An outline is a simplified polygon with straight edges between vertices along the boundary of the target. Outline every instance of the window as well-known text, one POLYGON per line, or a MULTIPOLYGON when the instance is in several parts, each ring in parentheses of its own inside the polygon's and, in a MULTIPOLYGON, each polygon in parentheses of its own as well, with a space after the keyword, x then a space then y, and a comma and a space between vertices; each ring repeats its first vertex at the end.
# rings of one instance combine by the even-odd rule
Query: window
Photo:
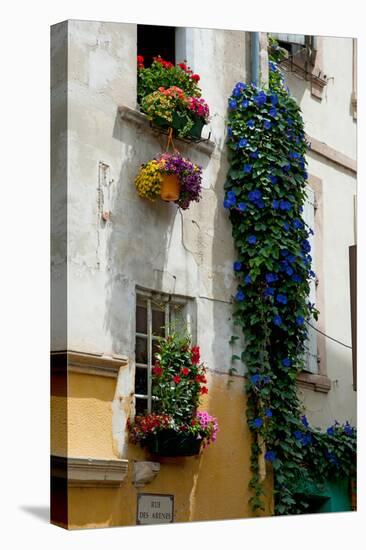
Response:
POLYGON ((146 67, 151 65, 153 58, 159 55, 165 60, 175 64, 176 53, 175 52, 175 27, 148 25, 137 25, 137 54, 143 56, 145 61, 144 63, 146 67))
POLYGON ((305 48, 309 43, 309 46, 313 37, 304 35, 284 34, 271 34, 271 36, 277 40, 279 46, 287 50, 290 56, 294 56, 305 48))
MULTIPOLYGON (((306 346, 304 371, 309 372, 314 374, 318 374, 318 360, 317 337, 317 331, 311 326, 307 325, 308 335, 306 346)), ((313 189, 309 186, 307 186, 307 197, 304 204, 303 219, 310 229, 314 231, 316 203, 315 202, 315 195, 313 189)), ((311 250, 310 253, 312 257, 311 269, 316 273, 315 256, 315 249, 314 251, 315 241, 314 236, 310 234, 309 239, 308 239, 311 246, 311 250)), ((316 305, 317 301, 316 296, 316 282, 313 277, 310 282, 310 288, 309 301, 316 305)), ((309 322, 315 327, 316 320, 314 318, 309 322)))
POLYGON ((192 325, 193 313, 193 306, 192 301, 183 297, 137 289, 136 305, 135 361, 136 368, 135 375, 135 406, 136 414, 142 414, 153 410, 154 397, 151 390, 152 384, 151 371, 154 364, 154 357, 157 350, 159 337, 169 336, 169 329, 174 328, 178 330, 187 329, 192 336, 194 329, 192 325))

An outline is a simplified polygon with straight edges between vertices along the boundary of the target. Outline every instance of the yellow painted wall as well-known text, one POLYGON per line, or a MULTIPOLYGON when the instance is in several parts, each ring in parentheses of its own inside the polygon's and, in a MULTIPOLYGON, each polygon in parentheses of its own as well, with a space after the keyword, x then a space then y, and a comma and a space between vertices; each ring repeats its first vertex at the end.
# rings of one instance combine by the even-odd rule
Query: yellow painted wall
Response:
MULTIPOLYGON (((250 479, 250 436, 245 417, 245 399, 243 378, 211 373, 209 377, 209 392, 201 407, 217 417, 220 429, 216 442, 203 449, 198 457, 167 458, 152 456, 138 446, 130 444, 125 458, 130 459, 128 476, 120 488, 69 488, 69 528, 76 528, 136 525, 136 505, 138 492, 174 494, 174 522, 244 518, 253 516, 248 503, 248 483, 250 479), (132 459, 160 461, 161 469, 156 478, 144 487, 136 489, 132 483, 132 459)), ((102 377, 71 373, 69 377, 69 455, 77 456, 113 457, 112 438, 111 403, 114 393, 115 380, 102 377)), ((266 515, 272 514, 272 487, 271 474, 267 475, 266 515)))

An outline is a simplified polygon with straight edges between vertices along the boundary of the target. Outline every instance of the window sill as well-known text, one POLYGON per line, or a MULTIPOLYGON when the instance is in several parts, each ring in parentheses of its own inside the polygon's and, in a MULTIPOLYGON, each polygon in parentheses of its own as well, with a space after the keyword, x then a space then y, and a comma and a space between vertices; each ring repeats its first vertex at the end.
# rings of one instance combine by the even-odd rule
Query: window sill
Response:
POLYGON ((109 487, 119 487, 126 477, 128 472, 128 460, 124 459, 112 459, 81 457, 70 457, 51 455, 51 476, 58 478, 67 479, 68 487, 95 487, 100 488, 109 487))
POLYGON ((328 393, 331 388, 331 381, 327 376, 319 374, 314 374, 302 372, 298 374, 297 379, 298 386, 318 392, 324 393, 328 393))
MULTIPOLYGON (((138 127, 145 128, 143 129, 148 130, 152 133, 157 133, 160 131, 152 127, 149 122, 146 115, 136 109, 133 109, 127 106, 123 105, 118 108, 119 115, 121 120, 133 124, 138 127)), ((199 142, 194 142, 193 140, 190 144, 187 140, 183 140, 179 138, 173 138, 176 140, 186 144, 192 145, 196 149, 209 156, 212 154, 215 148, 215 144, 212 140, 208 139, 203 140, 199 142)))
POLYGON ((67 372, 74 372, 83 374, 96 375, 108 377, 117 378, 118 374, 120 368, 128 365, 128 360, 127 356, 117 355, 109 356, 101 354, 80 352, 72 350, 67 350, 69 351, 51 352, 51 366, 52 374, 58 373, 63 374, 67 365, 67 372))

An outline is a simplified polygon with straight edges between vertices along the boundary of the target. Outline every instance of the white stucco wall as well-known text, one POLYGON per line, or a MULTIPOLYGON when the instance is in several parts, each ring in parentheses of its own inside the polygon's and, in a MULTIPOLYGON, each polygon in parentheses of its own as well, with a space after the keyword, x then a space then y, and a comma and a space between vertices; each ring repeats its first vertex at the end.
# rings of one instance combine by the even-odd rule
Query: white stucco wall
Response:
MULTIPOLYGON (((322 231, 321 248, 322 266, 321 281, 325 298, 321 305, 326 334, 350 346, 351 344, 349 266, 349 246, 355 244, 355 222, 354 199, 357 190, 356 173, 337 164, 310 150, 307 157, 309 173, 321 179, 322 207, 322 231)), ((306 133, 351 159, 356 160, 357 125, 352 116, 351 105, 352 83, 352 38, 344 38, 322 37, 322 68, 328 79, 321 100, 312 97, 309 83, 292 74, 287 74, 286 83, 301 106, 306 133)), ((326 338, 325 358, 327 374, 331 382, 331 389, 327 395, 305 389, 300 392, 309 418, 315 426, 326 427, 336 419, 340 422, 347 420, 356 424, 356 395, 352 386, 352 351, 326 338)))

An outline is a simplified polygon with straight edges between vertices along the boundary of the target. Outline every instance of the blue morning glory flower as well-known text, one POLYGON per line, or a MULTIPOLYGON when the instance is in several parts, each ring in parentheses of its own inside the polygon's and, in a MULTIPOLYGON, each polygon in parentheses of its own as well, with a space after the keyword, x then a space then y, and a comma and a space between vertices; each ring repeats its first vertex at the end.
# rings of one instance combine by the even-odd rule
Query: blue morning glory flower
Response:
POLYGON ((235 297, 237 301, 243 301, 245 298, 245 296, 244 292, 243 292, 239 290, 236 294, 236 296, 235 297))
POLYGON ((282 323, 282 319, 280 315, 275 315, 273 318, 273 323, 278 326, 280 326, 282 323))
POLYGON ((247 284, 251 283, 252 281, 251 277, 248 273, 244 279, 244 282, 247 284))
POLYGON ((282 294, 278 294, 276 298, 277 302, 285 305, 286 303, 287 305, 287 299, 286 295, 282 294))
POLYGON ((251 376, 250 379, 253 384, 257 384, 260 381, 261 377, 259 374, 255 374, 251 376))
POLYGON ((270 287, 268 287, 264 290, 264 294, 266 297, 270 296, 274 296, 274 292, 275 292, 274 288, 270 287))
POLYGON ((275 72, 277 68, 276 64, 273 61, 269 61, 268 66, 269 64, 269 69, 271 72, 275 72))
POLYGON ((270 175, 269 178, 269 179, 272 184, 276 184, 278 181, 278 177, 274 175, 270 175))
POLYGON ((289 254, 287 257, 288 262, 293 263, 295 262, 296 258, 296 256, 292 254, 289 254))
POLYGON ((238 204, 238 209, 243 212, 246 211, 247 207, 247 204, 242 202, 238 204))
POLYGON ((286 249, 281 249, 280 251, 280 255, 283 257, 285 257, 289 255, 289 251, 286 249))
POLYGON ((292 165, 288 164, 282 167, 282 171, 286 173, 290 171, 291 170, 291 166, 292 165))
POLYGON ((250 244, 255 244, 257 241, 257 239, 255 235, 251 235, 247 237, 247 242, 250 244))
POLYGON ((253 119, 249 119, 251 120, 248 120, 246 124, 247 124, 247 126, 251 129, 253 129, 255 124, 253 119))
POLYGON ((227 132, 228 132, 228 136, 231 137, 232 137, 233 133, 233 131, 231 127, 228 127, 227 132))
POLYGON ((330 436, 334 436, 335 434, 334 427, 332 426, 327 429, 327 434, 330 436))
POLYGON ((245 173, 250 173, 252 170, 253 166, 250 164, 244 164, 243 171, 245 173))
POLYGON ((263 106, 267 99, 267 97, 264 91, 260 91, 256 96, 254 96, 253 100, 256 104, 258 106, 263 106))
POLYGON ((227 209, 232 207, 232 205, 231 201, 230 201, 227 199, 225 199, 223 203, 224 207, 225 208, 227 209))
POLYGON ((278 278, 277 274, 273 273, 267 273, 265 277, 267 282, 267 283, 271 283, 277 281, 278 279, 278 278))
POLYGON ((233 99, 230 99, 229 101, 229 105, 230 109, 235 109, 237 106, 237 101, 233 99))
POLYGON ((297 430, 294 432, 294 436, 297 441, 301 440, 303 436, 303 433, 301 431, 297 430))
POLYGON ((284 222, 283 226, 285 231, 288 231, 290 226, 289 227, 289 223, 288 222, 284 222))
POLYGON ((278 104, 278 96, 276 94, 272 94, 270 97, 271 104, 274 106, 278 104))
POLYGON ((249 104, 249 101, 246 99, 244 99, 241 104, 241 105, 243 108, 247 108, 249 104))
POLYGON ((265 384, 269 384, 270 382, 270 378, 269 376, 265 376, 264 378, 263 376, 263 383, 265 384))
POLYGON ((270 450, 266 452, 264 456, 265 460, 266 460, 270 462, 274 462, 276 459, 276 453, 274 451, 270 450))
POLYGON ((287 357, 282 360, 282 365, 287 368, 291 366, 292 362, 290 358, 287 357))
POLYGON ((306 252, 310 252, 311 248, 311 246, 308 240, 303 240, 301 244, 301 248, 306 252))
POLYGON ((299 326, 302 326, 304 324, 305 320, 303 316, 297 316, 295 320, 296 320, 296 324, 299 326))
POLYGON ((227 192, 227 196, 229 200, 236 200, 236 193, 235 195, 234 191, 231 191, 231 190, 227 192))
POLYGON ((250 157, 256 159, 259 157, 259 153, 256 149, 256 151, 250 153, 250 157))
POLYGON ((270 418, 271 416, 272 418, 273 414, 272 410, 267 408, 266 410, 265 408, 265 416, 270 418))
POLYGON ((301 442, 303 446, 305 446, 312 443, 312 438, 311 433, 305 433, 301 439, 301 442))
POLYGON ((286 200, 281 200, 280 203, 279 207, 281 210, 288 211, 292 208, 292 206, 290 202, 286 200))
POLYGON ((277 109, 273 106, 272 106, 269 111, 269 115, 273 117, 276 117, 277 115, 277 109))
POLYGON ((350 425, 348 421, 347 420, 344 426, 344 433, 349 436, 353 435, 353 429, 350 425))
POLYGON ((262 198, 262 195, 260 190, 258 189, 254 189, 248 193, 248 200, 251 200, 249 201, 254 202, 262 198))
POLYGON ((264 208, 265 205, 263 200, 261 199, 257 199, 259 200, 255 201, 255 205, 259 208, 264 208))
POLYGON ((314 271, 310 270, 309 272, 309 276, 313 278, 316 278, 316 275, 314 271))
POLYGON ((307 418, 305 415, 302 415, 300 418, 300 419, 302 423, 305 427, 308 427, 309 425, 307 418))
POLYGON ((293 120, 291 118, 287 118, 287 122, 289 126, 292 126, 293 124, 293 120))
POLYGON ((263 424, 263 420, 261 418, 257 418, 252 421, 252 426, 259 429, 263 424))
POLYGON ((289 276, 291 276, 293 273, 293 269, 289 266, 288 265, 285 269, 285 273, 289 276))
POLYGON ((264 128, 267 130, 269 130, 271 127, 271 123, 270 121, 265 119, 263 123, 264 128))
POLYGON ((279 200, 275 199, 276 200, 273 200, 272 204, 272 208, 276 210, 279 209, 279 200))
POLYGON ((297 219, 296 219, 294 220, 293 220, 292 224, 295 229, 299 229, 303 227, 303 222, 301 220, 297 219))
POLYGON ((289 154, 289 158, 293 159, 297 159, 300 158, 300 154, 296 152, 292 151, 289 154))
POLYGON ((240 140, 238 144, 239 147, 242 148, 246 147, 248 144, 248 140, 244 138, 240 139, 240 140))
POLYGON ((238 271, 237 272, 241 270, 242 265, 241 262, 236 261, 233 265, 234 271, 238 271))

